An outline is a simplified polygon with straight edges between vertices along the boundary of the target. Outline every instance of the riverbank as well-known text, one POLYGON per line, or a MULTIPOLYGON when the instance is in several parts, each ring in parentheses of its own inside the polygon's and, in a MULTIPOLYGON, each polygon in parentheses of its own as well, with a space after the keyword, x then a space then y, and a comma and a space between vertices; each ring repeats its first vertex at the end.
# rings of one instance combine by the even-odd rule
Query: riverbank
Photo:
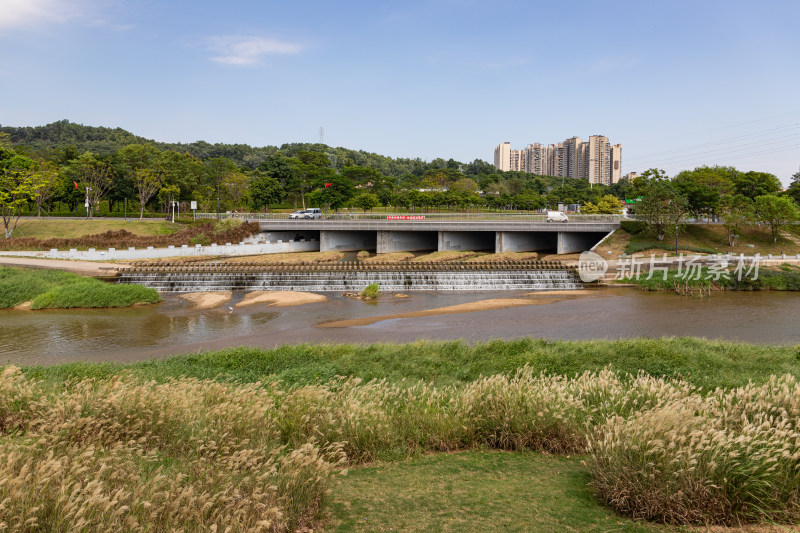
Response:
POLYGON ((752 291, 800 291, 800 265, 787 263, 777 268, 773 267, 761 268, 755 271, 751 264, 740 273, 730 270, 713 272, 707 267, 700 268, 692 272, 673 270, 654 273, 649 280, 647 274, 620 280, 620 284, 632 285, 646 291, 672 291, 683 292, 700 289, 709 290, 752 291))
POLYGON ((157 291, 137 285, 113 285, 94 279, 67 272, 52 270, 15 268, 0 266, 0 309, 11 308, 23 310, 83 308, 101 308, 124 307, 160 302, 161 298, 157 291))
POLYGON ((240 531, 249 523, 270 522, 269 531, 287 531, 301 527, 328 530, 357 523, 379 530, 414 530, 440 522, 436 506, 416 508, 413 519, 404 520, 404 493, 421 502, 433 498, 454 509, 482 507, 476 524, 461 523, 460 531, 479 531, 510 516, 538 531, 530 506, 543 505, 546 523, 579 530, 605 530, 611 520, 618 531, 675 531, 668 527, 631 521, 595 503, 600 500, 619 512, 675 524, 798 523, 799 459, 800 363, 794 348, 682 339, 570 342, 525 339, 468 345, 460 342, 370 345, 303 345, 272 350, 234 349, 127 365, 68 365, 3 370, 0 415, 3 428, 15 428, 0 448, 0 470, 11 481, 0 488, 5 503, 0 520, 36 519, 45 529, 54 516, 66 524, 77 518, 55 497, 79 478, 93 487, 71 499, 98 528, 118 529, 133 519, 145 527, 199 529, 232 524, 240 531), (535 494, 520 494, 509 500, 497 491, 499 481, 476 484, 470 472, 479 471, 482 479, 523 479, 532 469, 543 479, 535 494), (103 512, 107 494, 120 488, 122 512, 103 512), (725 473, 736 467, 752 482, 741 485, 725 473), (464 479, 465 490, 450 491, 442 482, 464 479), (392 483, 379 481, 397 470, 399 460, 405 473, 392 483), (64 465, 58 476, 48 475, 51 461, 64 465), (255 479, 274 489, 256 491, 255 479), (62 405, 80 405, 79 411, 63 411, 62 405), (653 447, 660 441, 676 443, 668 448, 653 447), (159 476, 143 475, 160 464, 159 476), (27 504, 36 493, 40 507, 27 504), (343 466, 357 469, 343 478, 343 466), (19 471, 31 472, 20 484, 19 471), (235 485, 240 497, 230 497, 235 485), (202 516, 190 510, 208 509, 202 516))

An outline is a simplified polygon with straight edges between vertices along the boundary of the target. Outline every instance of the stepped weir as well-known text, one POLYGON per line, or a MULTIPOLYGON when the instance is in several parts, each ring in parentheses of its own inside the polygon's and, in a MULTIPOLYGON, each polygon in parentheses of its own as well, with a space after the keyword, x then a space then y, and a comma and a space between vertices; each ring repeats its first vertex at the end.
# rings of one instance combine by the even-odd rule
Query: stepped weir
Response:
POLYGON ((427 263, 399 262, 373 263, 347 262, 324 264, 297 264, 244 262, 140 263, 119 273, 118 283, 140 284, 164 292, 186 292, 242 290, 334 292, 359 291, 371 283, 379 283, 381 291, 471 291, 504 290, 567 290, 584 288, 575 271, 556 261, 525 261, 503 261, 479 263, 427 263))

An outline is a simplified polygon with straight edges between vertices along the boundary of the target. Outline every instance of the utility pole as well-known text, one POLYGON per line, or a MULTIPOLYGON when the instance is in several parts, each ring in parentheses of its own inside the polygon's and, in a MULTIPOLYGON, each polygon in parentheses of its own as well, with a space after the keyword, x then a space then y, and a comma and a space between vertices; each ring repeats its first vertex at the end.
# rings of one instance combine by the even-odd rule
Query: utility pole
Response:
POLYGON ((89 218, 89 191, 92 189, 87 186, 86 189, 85 205, 86 211, 86 219, 88 222, 89 218))
POLYGON ((319 132, 319 140, 320 144, 324 144, 324 127, 320 127, 319 132))

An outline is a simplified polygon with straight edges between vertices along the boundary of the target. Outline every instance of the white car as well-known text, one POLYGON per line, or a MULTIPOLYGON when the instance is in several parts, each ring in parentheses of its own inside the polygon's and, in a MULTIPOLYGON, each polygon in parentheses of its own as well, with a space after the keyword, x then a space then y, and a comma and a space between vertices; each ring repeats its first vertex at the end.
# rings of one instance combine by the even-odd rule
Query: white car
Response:
POLYGON ((318 208, 309 208, 311 209, 299 210, 289 215, 289 219, 317 219, 321 218, 321 210, 318 208))
POLYGON ((563 222, 565 223, 569 221, 568 217, 565 213, 558 211, 548 211, 546 214, 546 220, 548 223, 554 221, 559 222, 563 222))

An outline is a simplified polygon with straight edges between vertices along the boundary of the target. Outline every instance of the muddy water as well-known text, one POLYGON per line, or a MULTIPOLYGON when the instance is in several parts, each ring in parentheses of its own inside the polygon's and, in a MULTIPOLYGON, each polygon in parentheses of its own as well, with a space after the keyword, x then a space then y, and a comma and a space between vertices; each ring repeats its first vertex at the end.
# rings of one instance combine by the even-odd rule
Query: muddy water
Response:
POLYGON ((387 297, 374 304, 328 294, 329 301, 290 308, 278 308, 261 305, 231 309, 241 293, 230 303, 213 310, 195 310, 178 297, 168 296, 165 302, 154 306, 118 310, 22 311, 0 310, 0 363, 45 364, 73 361, 131 361, 240 345, 271 347, 287 343, 314 342, 407 342, 419 339, 463 339, 470 341, 528 336, 556 339, 581 339, 680 336, 693 336, 760 343, 800 344, 800 293, 717 293, 702 299, 676 296, 668 293, 645 293, 629 289, 604 289, 573 296, 556 295, 536 297, 547 301, 535 305, 457 314, 379 320, 368 325, 333 328, 317 327, 326 322, 401 314, 494 298, 520 298, 525 294, 511 291, 472 293, 414 293, 409 299, 387 297))

